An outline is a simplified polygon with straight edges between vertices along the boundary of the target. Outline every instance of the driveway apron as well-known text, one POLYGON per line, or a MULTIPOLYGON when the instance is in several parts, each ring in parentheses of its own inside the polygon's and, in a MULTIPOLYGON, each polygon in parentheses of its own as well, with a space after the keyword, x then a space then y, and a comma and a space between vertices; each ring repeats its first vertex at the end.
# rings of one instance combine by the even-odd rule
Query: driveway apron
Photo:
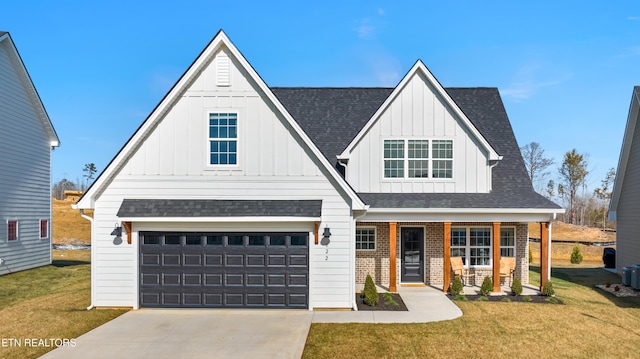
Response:
POLYGON ((302 354, 314 312, 303 310, 288 310, 172 309, 143 309, 129 312, 77 338, 75 347, 62 347, 54 350, 41 357, 49 359, 58 358, 64 359, 79 358, 280 358, 299 358, 302 354))

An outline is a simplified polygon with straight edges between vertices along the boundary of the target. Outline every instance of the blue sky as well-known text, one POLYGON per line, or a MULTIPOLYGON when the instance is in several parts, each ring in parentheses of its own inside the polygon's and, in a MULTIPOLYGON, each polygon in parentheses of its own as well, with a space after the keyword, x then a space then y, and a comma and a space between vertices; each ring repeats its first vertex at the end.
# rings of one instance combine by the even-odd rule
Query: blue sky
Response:
POLYGON ((589 155, 590 187, 597 187, 609 168, 616 167, 633 87, 640 84, 640 5, 635 1, 528 1, 318 1, 117 1, 4 1, 0 15, 0 30, 9 31, 23 59, 59 135, 62 146, 54 151, 52 181, 82 179, 84 163, 94 162, 101 172, 133 133, 221 27, 269 86, 381 86, 394 87, 418 58, 422 60, 444 87, 499 87, 520 147, 535 140, 555 162, 549 178, 555 178, 564 153, 574 148, 589 155))

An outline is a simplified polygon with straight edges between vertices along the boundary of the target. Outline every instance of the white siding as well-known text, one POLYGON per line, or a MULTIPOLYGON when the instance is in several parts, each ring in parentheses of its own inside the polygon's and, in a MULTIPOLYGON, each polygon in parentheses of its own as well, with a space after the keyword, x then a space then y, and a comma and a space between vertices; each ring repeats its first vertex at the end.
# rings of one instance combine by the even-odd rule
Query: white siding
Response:
POLYGON ((640 238, 637 233, 640 233, 640 180, 640 135, 640 121, 636 121, 636 127, 634 131, 625 174, 623 180, 617 210, 617 249, 616 253, 617 271, 621 272, 622 268, 636 264, 640 264, 640 238))
POLYGON ((436 192, 457 193, 485 193, 490 192, 488 154, 473 136, 461 119, 456 116, 430 82, 418 72, 406 85, 351 152, 347 172, 348 181, 357 192, 391 192, 428 193, 436 192), (453 139, 454 154, 453 161, 453 179, 383 179, 383 139, 401 139, 403 138, 432 139, 453 139))
POLYGON ((9 41, 3 41, 0 45, 0 215, 0 258, 4 259, 4 264, 0 266, 0 275, 26 269, 49 264, 51 259, 50 238, 39 240, 39 221, 44 218, 50 222, 50 154, 49 139, 20 78, 15 69, 22 64, 13 63, 9 55, 9 41), (7 242, 7 220, 18 220, 19 240, 7 242))
MULTIPOLYGON (((116 214, 124 198, 211 199, 280 199, 285 200, 322 199, 322 228, 329 225, 332 235, 329 247, 310 245, 310 304, 314 307, 353 307, 353 266, 350 261, 351 241, 351 206, 336 189, 323 169, 309 157, 301 141, 267 100, 251 83, 247 74, 239 70, 237 61, 231 57, 231 85, 224 87, 216 86, 215 59, 200 75, 139 147, 128 158, 120 171, 96 201, 92 241, 95 255, 92 268, 94 277, 93 304, 97 306, 137 306, 138 244, 116 243, 110 234, 118 218, 116 214), (217 168, 208 166, 208 111, 232 111, 238 111, 239 133, 238 167, 230 168, 217 168)), ((134 222, 134 232, 146 228, 190 228, 212 231, 228 228, 229 224, 219 223, 203 223, 195 224, 165 223, 154 224, 134 222)), ((232 224, 246 229, 279 230, 290 227, 294 224, 284 223, 246 223, 232 224)), ((313 223, 296 224, 309 232, 313 232, 313 223)))

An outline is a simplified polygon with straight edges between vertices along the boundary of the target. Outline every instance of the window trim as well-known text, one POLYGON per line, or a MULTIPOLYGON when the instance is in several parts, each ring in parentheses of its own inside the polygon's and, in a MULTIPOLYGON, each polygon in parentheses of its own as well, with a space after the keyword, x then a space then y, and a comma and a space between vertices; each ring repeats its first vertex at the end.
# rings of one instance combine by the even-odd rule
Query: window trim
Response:
POLYGON ((16 219, 11 219, 13 220, 8 220, 6 221, 7 225, 7 233, 6 231, 7 238, 7 242, 17 242, 19 239, 19 221, 16 219), (10 231, 11 227, 11 223, 15 223, 15 234, 11 235, 10 231))
MULTIPOLYGON (((464 228, 466 232, 466 243, 464 247, 458 246, 454 246, 452 242, 450 245, 450 257, 451 255, 451 250, 459 248, 463 248, 465 252, 464 258, 465 268, 487 268, 492 267, 494 258, 493 257, 493 243, 494 239, 493 228, 491 225, 452 225, 450 230, 464 228), (491 240, 490 239, 489 265, 469 265, 471 256, 470 250, 472 249, 470 237, 470 232, 471 228, 489 228, 490 232, 491 240)), ((509 257, 502 255, 502 248, 513 248, 514 254, 513 258, 517 258, 517 227, 514 225, 508 225, 502 226, 501 224, 500 229, 512 229, 514 237, 514 246, 503 246, 500 241, 500 257, 509 257)), ((485 248, 485 246, 477 247, 479 246, 472 246, 476 248, 485 248)), ((451 241, 453 241, 453 235, 451 235, 451 241)), ((503 238, 500 235, 500 240, 503 238)))
POLYGON ((206 108, 204 111, 204 152, 204 170, 241 170, 242 157, 243 153, 242 140, 243 135, 242 133, 243 125, 242 127, 243 115, 242 109, 238 108, 206 108), (237 122, 236 123, 236 164, 211 164, 211 143, 212 139, 209 135, 210 131, 210 114, 235 114, 237 122))
MULTIPOLYGON (((355 247, 357 251, 367 251, 371 252, 377 250, 377 228, 374 226, 358 226, 356 227, 355 238, 355 247), (373 229, 373 244, 374 248, 373 249, 369 248, 357 248, 358 246, 358 230, 360 229, 369 230, 373 229)), ((370 241, 366 243, 370 244, 370 241)))
POLYGON ((513 229, 513 236, 514 242, 513 246, 502 246, 502 233, 500 233, 500 256, 503 257, 511 257, 502 255, 502 249, 508 249, 512 248, 514 254, 512 258, 517 258, 517 230, 516 226, 511 225, 507 225, 505 226, 501 226, 500 229, 502 232, 502 229, 513 229))
POLYGON ((49 224, 49 220, 47 219, 40 219, 39 222, 39 239, 48 239, 50 234, 49 224), (45 231, 45 235, 43 237, 43 221, 45 224, 45 228, 44 226, 45 231))
POLYGON ((400 181, 423 182, 427 181, 432 182, 450 182, 454 180, 455 176, 455 139, 451 138, 435 137, 386 137, 382 139, 380 150, 381 170, 381 177, 383 181, 400 181), (409 140, 429 141, 428 150, 429 156, 426 160, 428 161, 428 177, 409 177, 409 161, 412 160, 409 156, 409 140), (397 158, 399 159, 392 158, 388 159, 384 157, 385 141, 390 141, 403 141, 404 155, 403 159, 397 158), (447 159, 433 158, 433 141, 451 141, 452 149, 452 159, 447 159), (451 173, 452 174, 450 178, 439 178, 433 177, 433 161, 437 161, 439 160, 450 160, 452 164, 451 173), (404 177, 385 177, 385 160, 398 160, 403 162, 403 167, 404 177))

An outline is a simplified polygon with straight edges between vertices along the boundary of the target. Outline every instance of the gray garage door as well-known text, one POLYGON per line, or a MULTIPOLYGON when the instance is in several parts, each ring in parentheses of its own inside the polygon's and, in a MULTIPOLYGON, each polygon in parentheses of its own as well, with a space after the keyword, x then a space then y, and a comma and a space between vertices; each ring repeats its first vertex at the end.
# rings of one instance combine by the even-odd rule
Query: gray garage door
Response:
POLYGON ((140 232, 140 307, 176 307, 304 308, 308 308, 308 233, 206 233, 184 232, 140 232))

